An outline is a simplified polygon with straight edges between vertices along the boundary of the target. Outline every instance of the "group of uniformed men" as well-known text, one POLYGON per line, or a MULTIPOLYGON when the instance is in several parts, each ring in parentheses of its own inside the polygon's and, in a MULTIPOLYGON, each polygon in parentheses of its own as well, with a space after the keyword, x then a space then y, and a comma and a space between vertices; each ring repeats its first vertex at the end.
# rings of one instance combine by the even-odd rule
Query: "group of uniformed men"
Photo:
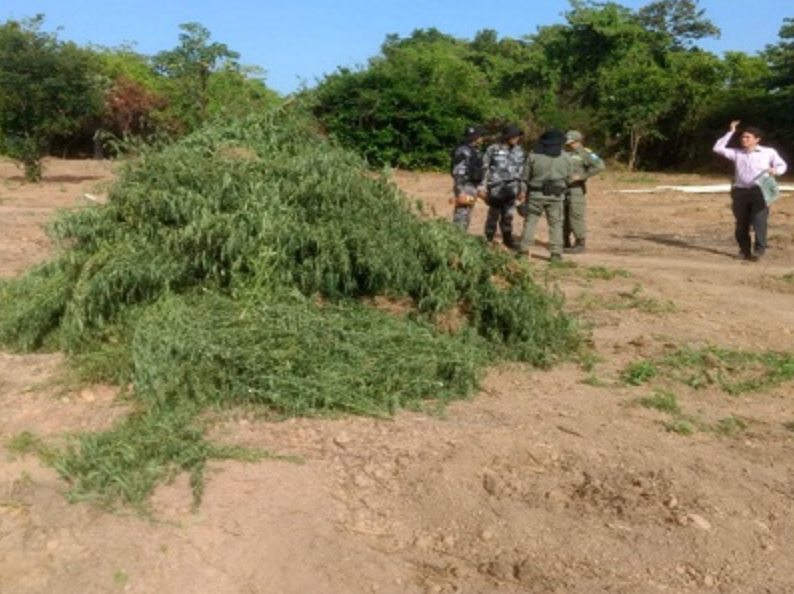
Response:
POLYGON ((451 172, 453 179, 454 208, 453 222, 464 230, 469 229, 474 205, 478 199, 484 200, 488 207, 484 233, 488 242, 493 242, 498 228, 504 245, 521 256, 529 255, 538 222, 545 214, 549 228, 550 261, 561 261, 563 253, 582 253, 586 245, 586 180, 605 169, 604 162, 597 154, 584 147, 582 134, 574 129, 566 133, 554 128, 548 129, 539 137, 529 154, 523 148, 524 132, 518 125, 510 124, 504 128, 494 143, 481 153, 480 149, 486 130, 477 126, 467 126, 459 145, 452 152, 451 172), (525 219, 523 229, 519 239, 514 236, 513 221, 516 212, 525 219))

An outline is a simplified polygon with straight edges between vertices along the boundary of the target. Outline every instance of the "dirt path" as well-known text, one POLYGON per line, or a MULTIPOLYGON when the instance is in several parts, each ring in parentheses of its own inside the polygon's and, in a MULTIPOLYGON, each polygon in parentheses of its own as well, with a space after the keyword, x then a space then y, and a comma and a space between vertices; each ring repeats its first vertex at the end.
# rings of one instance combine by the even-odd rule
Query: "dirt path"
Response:
MULTIPOLYGON (((227 440, 300 456, 305 463, 271 461, 255 464, 214 464, 201 510, 193 514, 186 479, 160 489, 155 496, 156 522, 65 502, 63 483, 33 457, 15 457, 6 446, 26 430, 46 441, 70 432, 107 427, 122 411, 109 388, 93 387, 71 392, 52 384, 60 356, 0 354, 0 548, 0 594, 176 593, 349 594, 538 593, 794 593, 794 413, 791 382, 755 393, 732 397, 710 384, 699 390, 679 383, 627 385, 618 378, 628 364, 690 346, 712 345, 726 349, 794 351, 794 196, 776 203, 770 221, 771 252, 759 263, 736 263, 727 196, 674 193, 620 194, 616 189, 678 183, 720 183, 723 179, 609 173, 591 183, 589 250, 550 274, 544 245, 535 248, 532 264, 540 280, 559 287, 590 329, 596 355, 591 370, 568 364, 545 372, 514 365, 492 370, 477 398, 452 405, 442 419, 403 412, 391 421, 356 418, 334 421, 297 419, 274 425, 234 415, 217 431, 227 440), (655 393, 674 394, 681 411, 677 417, 636 403, 655 393), (666 430, 672 420, 687 421, 692 432, 666 430)), ((51 249, 40 228, 56 209, 76 205, 85 192, 99 195, 112 172, 108 163, 52 161, 43 184, 23 185, 12 165, 0 162, 0 276, 8 277, 45 258, 51 249)), ((397 173, 399 185, 447 217, 448 176, 397 173)), ((484 208, 479 205, 472 232, 480 234, 484 208)))

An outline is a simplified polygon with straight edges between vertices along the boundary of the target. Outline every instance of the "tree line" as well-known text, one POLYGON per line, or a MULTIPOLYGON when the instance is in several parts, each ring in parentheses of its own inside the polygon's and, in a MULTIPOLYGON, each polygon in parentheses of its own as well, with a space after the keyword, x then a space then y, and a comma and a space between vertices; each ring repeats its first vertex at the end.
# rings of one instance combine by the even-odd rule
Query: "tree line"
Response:
POLYGON ((732 118, 750 122, 769 132, 766 140, 790 155, 794 139, 794 19, 785 19, 777 42, 756 55, 731 50, 721 57, 697 47, 698 42, 721 33, 692 0, 661 0, 634 11, 613 2, 571 1, 563 23, 539 28, 536 33, 518 39, 500 38, 495 30, 482 30, 471 40, 460 40, 434 29, 418 30, 405 38, 389 35, 378 54, 362 69, 341 68, 317 85, 315 113, 342 143, 367 155, 373 161, 411 168, 442 167, 448 162, 449 147, 467 122, 481 123, 495 131, 508 121, 520 123, 533 137, 549 126, 581 129, 605 155, 633 169, 697 168, 712 163, 710 147, 732 118))
MULTIPOLYGON (((446 168, 449 152, 467 123, 480 123, 495 131, 508 122, 520 123, 531 136, 549 126, 581 128, 603 155, 632 169, 693 169, 713 164, 709 146, 730 120, 739 119, 768 131, 765 140, 790 159, 794 139, 794 18, 783 19, 777 40, 755 55, 730 50, 721 57, 699 48, 699 41, 721 34, 695 0, 658 0, 634 11, 614 2, 571 0, 562 22, 517 38, 500 37, 496 30, 481 30, 471 40, 457 38, 435 29, 418 29, 405 38, 388 34, 378 53, 358 68, 342 67, 294 95, 310 110, 324 131, 338 143, 364 156, 374 166, 387 165, 413 169, 446 168)), ((262 71, 239 64, 239 54, 212 39, 208 30, 198 23, 182 24, 178 46, 149 57, 127 48, 79 47, 43 30, 44 16, 0 24, 0 152, 21 161, 30 180, 40 176, 41 157, 50 153, 88 151, 91 146, 113 148, 113 141, 172 139, 191 132, 211 118, 235 118, 284 99, 265 85, 262 71)))
POLYGON ((48 155, 111 153, 138 142, 169 141, 192 132, 209 119, 241 117, 280 101, 278 93, 267 88, 258 69, 239 64, 239 54, 224 44, 212 41, 210 32, 198 23, 181 24, 178 46, 151 56, 141 55, 128 46, 116 48, 84 47, 59 40, 56 34, 44 30, 44 15, 39 15, 20 21, 9 21, 0 26, 0 153, 17 160, 23 165, 26 178, 33 181, 41 178, 41 160, 48 155))

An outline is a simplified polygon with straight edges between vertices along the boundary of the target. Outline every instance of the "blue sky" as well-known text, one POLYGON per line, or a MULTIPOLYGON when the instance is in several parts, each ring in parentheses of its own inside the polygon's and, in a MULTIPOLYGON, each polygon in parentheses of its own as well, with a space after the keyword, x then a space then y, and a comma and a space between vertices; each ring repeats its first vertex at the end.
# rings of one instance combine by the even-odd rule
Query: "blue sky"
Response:
MULTIPOLYGON (((62 0, 3 0, 0 4, 0 22, 45 14, 45 31, 58 31, 59 39, 114 48, 129 42, 137 52, 148 55, 173 48, 178 44, 179 24, 198 22, 211 32, 213 41, 222 43, 241 54, 241 63, 265 69, 267 85, 285 95, 304 85, 313 86, 319 79, 341 67, 365 65, 369 57, 376 56, 388 33, 406 37, 414 30, 434 27, 447 34, 469 40, 481 29, 493 29, 502 37, 518 37, 536 32, 537 27, 565 22, 562 14, 571 8, 567 0, 405 0, 226 0, 220 3, 209 0, 81 0, 77 2, 62 0)), ((698 4, 713 23, 723 31, 720 39, 702 41, 701 48, 720 54, 728 49, 753 54, 778 41, 784 18, 794 18, 794 3, 790 0, 767 0, 752 2, 733 0, 701 0, 698 4)), ((616 2, 633 10, 648 5, 652 0, 625 0, 616 2)))

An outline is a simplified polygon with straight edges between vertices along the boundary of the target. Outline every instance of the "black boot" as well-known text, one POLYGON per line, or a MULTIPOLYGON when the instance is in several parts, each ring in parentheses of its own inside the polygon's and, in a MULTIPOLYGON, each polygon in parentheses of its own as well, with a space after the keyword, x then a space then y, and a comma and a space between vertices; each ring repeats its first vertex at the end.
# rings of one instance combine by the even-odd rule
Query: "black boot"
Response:
POLYGON ((508 233, 503 235, 503 242, 505 246, 509 249, 513 250, 517 248, 518 246, 517 242, 514 239, 512 233, 508 233))

